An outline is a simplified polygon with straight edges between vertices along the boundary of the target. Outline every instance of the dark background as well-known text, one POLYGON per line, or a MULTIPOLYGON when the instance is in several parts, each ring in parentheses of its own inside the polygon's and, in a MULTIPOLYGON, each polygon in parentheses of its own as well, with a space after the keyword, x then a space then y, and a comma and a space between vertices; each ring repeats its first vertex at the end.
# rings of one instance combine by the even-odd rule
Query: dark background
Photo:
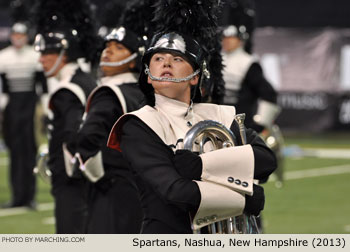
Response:
MULTIPOLYGON (((340 32, 350 27, 350 0, 254 0, 256 9, 256 26, 261 28, 266 27, 275 27, 275 29, 294 28, 298 30, 314 31, 332 29, 340 32)), ((347 123, 339 123, 340 107, 346 107, 346 115, 350 117, 350 91, 346 91, 338 94, 326 92, 319 94, 324 98, 327 105, 325 109, 319 110, 310 110, 302 108, 291 108, 281 105, 283 109, 277 120, 278 125, 285 131, 296 131, 319 132, 330 130, 350 130, 350 121, 347 123)), ((0 49, 8 44, 8 40, 9 28, 12 24, 10 8, 10 0, 0 0, 0 49)), ((101 6, 105 6, 112 1, 112 0, 90 0, 95 5, 98 20, 98 24, 103 16, 100 14, 102 9, 101 6)), ((305 94, 305 93, 279 92, 279 98, 286 96, 301 97, 308 95, 312 96, 317 95, 318 90, 314 90, 313 92, 305 94)), ((33 6, 35 0, 21 0, 28 6, 33 6)), ((124 5, 129 0, 114 0, 124 5)), ((119 12, 117 9, 115 17, 117 21, 119 12)))
MULTIPOLYGON (((344 27, 350 27, 350 0, 255 0, 257 16, 257 27, 269 26, 292 27, 321 27, 325 26, 344 27)), ((0 0, 0 26, 9 26, 11 22, 8 9, 10 1, 8 0, 0 0)), ((102 5, 112 0, 92 0, 91 2, 98 6, 102 5)), ((125 4, 128 0, 114 0, 125 4)), ((27 3, 31 3, 35 0, 22 0, 27 3)))
POLYGON ((343 27, 350 27, 350 20, 349 16, 350 12, 350 0, 257 0, 255 1, 257 16, 257 25, 261 27, 266 26, 295 27, 322 27, 326 26, 343 27))

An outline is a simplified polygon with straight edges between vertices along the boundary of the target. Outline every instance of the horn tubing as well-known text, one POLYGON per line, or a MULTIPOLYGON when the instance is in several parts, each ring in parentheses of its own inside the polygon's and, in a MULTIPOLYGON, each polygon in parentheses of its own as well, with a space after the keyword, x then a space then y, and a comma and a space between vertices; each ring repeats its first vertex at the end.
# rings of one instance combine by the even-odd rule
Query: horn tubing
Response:
MULTIPOLYGON (((184 149, 193 151, 194 144, 199 144, 199 154, 204 152, 204 147, 205 141, 210 140, 216 149, 225 147, 226 146, 237 146, 237 140, 233 132, 224 125, 218 122, 210 120, 204 120, 194 125, 186 134, 183 140, 184 142, 184 149), (218 139, 222 140, 222 146, 219 145, 218 139)), ((222 233, 225 234, 259 234, 260 231, 257 225, 255 216, 243 214, 238 216, 233 217, 220 221, 212 223, 207 226, 209 233, 218 234, 222 233)), ((244 124, 245 114, 239 114, 234 117, 238 124, 240 136, 243 144, 247 144, 246 135, 244 124)), ((200 233, 200 231, 194 231, 194 233, 200 233)))

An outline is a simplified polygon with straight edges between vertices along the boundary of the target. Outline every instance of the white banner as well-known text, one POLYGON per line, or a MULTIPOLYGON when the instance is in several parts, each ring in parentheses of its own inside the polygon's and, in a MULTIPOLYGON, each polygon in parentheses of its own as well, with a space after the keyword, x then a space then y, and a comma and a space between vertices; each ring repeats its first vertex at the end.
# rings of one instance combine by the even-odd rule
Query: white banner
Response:
POLYGON ((348 28, 278 28, 267 27, 265 28, 258 28, 254 34, 253 50, 260 58, 265 73, 267 77, 279 91, 306 92, 328 91, 334 92, 350 90, 350 29, 348 28))
POLYGON ((350 245, 350 235, 324 234, 287 234, 265 235, 107 235, 103 234, 99 235, 8 235, 4 234, 0 236, 0 250, 8 252, 21 252, 25 251, 48 252, 60 252, 65 251, 84 252, 135 251, 153 252, 160 251, 239 251, 297 251, 349 251, 350 245))

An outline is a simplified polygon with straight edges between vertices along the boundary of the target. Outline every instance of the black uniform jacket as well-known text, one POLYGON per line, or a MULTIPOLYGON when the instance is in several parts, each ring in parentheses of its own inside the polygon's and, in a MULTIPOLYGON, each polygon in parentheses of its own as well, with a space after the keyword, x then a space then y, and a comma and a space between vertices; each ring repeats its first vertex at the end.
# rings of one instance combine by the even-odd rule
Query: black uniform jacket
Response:
POLYGON ((252 127, 254 123, 253 118, 256 112, 258 99, 265 100, 275 104, 277 103, 277 93, 263 75, 262 69, 259 63, 255 62, 250 67, 242 83, 242 87, 239 91, 238 96, 239 98, 237 104, 235 104, 236 110, 237 108, 237 113, 246 113, 246 118, 245 123, 248 127, 252 127))
MULTIPOLYGON (((51 96, 49 105, 51 110, 53 113, 53 117, 50 122, 49 128, 50 132, 49 151, 49 167, 53 174, 52 178, 53 185, 56 185, 64 183, 68 180, 68 176, 66 174, 64 162, 62 144, 66 143, 69 150, 73 153, 75 148, 77 132, 82 122, 82 118, 85 108, 85 104, 78 98, 77 94, 68 88, 59 87, 51 96)), ((91 91, 96 87, 96 81, 88 74, 78 68, 73 72, 71 76, 63 76, 64 79, 70 83, 78 85, 83 92, 86 100, 91 91)))
POLYGON ((260 63, 251 55, 246 53, 242 48, 238 48, 234 52, 224 55, 225 70, 224 71, 224 78, 226 82, 225 87, 226 87, 224 100, 224 104, 235 106, 237 114, 242 113, 246 113, 245 125, 249 128, 253 127, 256 130, 262 130, 253 122, 253 116, 257 113, 258 100, 263 100, 277 105, 277 93, 269 81, 265 77, 260 63))
MULTIPOLYGON (((99 183, 102 184, 104 180, 109 180, 115 176, 120 176, 132 180, 128 163, 124 160, 120 152, 107 147, 107 140, 111 129, 116 120, 125 113, 119 100, 116 94, 108 85, 104 86, 99 86, 92 94, 89 98, 88 111, 87 116, 82 127, 79 131, 76 151, 80 154, 84 162, 95 155, 98 151, 102 150, 103 163, 105 172, 105 175, 99 183)), ((141 103, 143 99, 143 95, 136 83, 125 83, 118 86, 124 97, 127 111, 133 111, 139 109, 141 103)))

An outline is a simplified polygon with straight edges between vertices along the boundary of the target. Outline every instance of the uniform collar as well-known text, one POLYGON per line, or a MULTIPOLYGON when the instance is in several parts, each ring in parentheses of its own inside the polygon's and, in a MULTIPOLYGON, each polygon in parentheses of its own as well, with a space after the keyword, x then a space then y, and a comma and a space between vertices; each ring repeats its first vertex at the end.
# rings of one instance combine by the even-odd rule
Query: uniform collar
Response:
POLYGON ((68 63, 61 69, 55 78, 60 81, 61 81, 66 78, 70 78, 71 76, 75 74, 76 71, 79 67, 77 63, 68 63))
POLYGON ((101 80, 102 85, 120 85, 124 83, 137 83, 137 75, 136 73, 128 72, 126 73, 124 73, 116 75, 103 77, 101 80))
POLYGON ((162 111, 166 114, 177 116, 184 118, 185 120, 192 121, 193 115, 193 105, 192 100, 190 106, 186 103, 173 99, 157 94, 155 94, 155 108, 162 111))

